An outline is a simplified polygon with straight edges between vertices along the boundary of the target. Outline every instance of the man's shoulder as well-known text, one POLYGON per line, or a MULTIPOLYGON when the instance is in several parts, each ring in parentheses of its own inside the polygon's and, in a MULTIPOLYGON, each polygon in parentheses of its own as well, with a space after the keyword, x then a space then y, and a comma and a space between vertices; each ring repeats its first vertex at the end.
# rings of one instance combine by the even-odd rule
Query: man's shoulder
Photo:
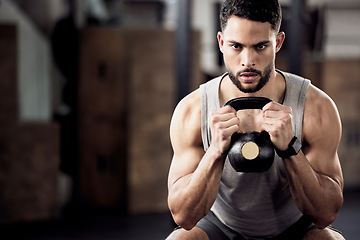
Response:
POLYGON ((223 73, 225 74, 215 77, 201 84, 198 88, 191 92, 182 99, 178 104, 176 108, 185 109, 196 109, 200 110, 201 106, 201 91, 206 91, 214 87, 217 88, 220 81, 227 73, 223 73))
POLYGON ((173 144, 181 140, 183 145, 195 144, 197 146, 202 146, 201 135, 200 136, 201 123, 201 106, 200 93, 198 88, 183 98, 177 105, 174 111, 171 122, 170 127, 170 132, 171 140, 173 144), (178 137, 180 134, 181 138, 178 137))
POLYGON ((193 118, 195 114, 200 114, 201 104, 201 102, 200 89, 198 88, 184 97, 177 105, 174 112, 174 116, 177 118, 182 118, 180 119, 185 120, 189 118, 193 118))
POLYGON ((310 147, 315 145, 320 146, 332 146, 334 148, 328 147, 329 151, 333 150, 337 148, 340 141, 341 135, 341 120, 339 112, 334 102, 325 92, 318 88, 313 85, 310 85, 306 95, 305 107, 304 111, 303 124, 303 135, 304 139, 310 147))
POLYGON ((179 103, 181 105, 193 105, 195 103, 199 102, 200 98, 200 87, 187 94, 179 103))
POLYGON ((312 105, 320 105, 326 103, 332 103, 333 101, 330 97, 329 95, 328 95, 322 90, 314 85, 310 83, 306 95, 306 103, 312 105))
POLYGON ((335 103, 326 93, 319 88, 311 84, 310 85, 306 94, 306 97, 304 113, 304 119, 306 123, 308 119, 315 119, 315 122, 320 122, 324 120, 331 121, 333 120, 338 121, 339 117, 339 113, 335 103))

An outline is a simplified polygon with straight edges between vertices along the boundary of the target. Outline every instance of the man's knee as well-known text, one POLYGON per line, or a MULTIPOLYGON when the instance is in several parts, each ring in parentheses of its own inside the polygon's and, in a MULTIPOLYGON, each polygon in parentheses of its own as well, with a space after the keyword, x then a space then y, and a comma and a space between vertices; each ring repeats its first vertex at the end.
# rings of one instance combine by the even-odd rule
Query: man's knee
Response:
POLYGON ((167 240, 209 240, 209 239, 206 233, 202 230, 200 228, 194 227, 194 228, 188 231, 181 228, 173 231, 166 239, 167 240))
POLYGON ((345 240, 345 238, 338 232, 329 228, 325 228, 323 229, 314 229, 308 232, 303 239, 306 240, 345 240))

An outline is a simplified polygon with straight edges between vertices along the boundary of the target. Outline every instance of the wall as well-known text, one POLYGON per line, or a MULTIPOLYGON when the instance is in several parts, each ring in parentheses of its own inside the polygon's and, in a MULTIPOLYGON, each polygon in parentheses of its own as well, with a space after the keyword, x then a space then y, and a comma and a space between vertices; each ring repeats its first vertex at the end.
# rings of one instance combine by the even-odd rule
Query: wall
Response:
POLYGON ((14 5, 10 2, 2 0, 0 10, 0 23, 13 23, 17 25, 18 37, 18 45, 17 56, 18 66, 17 70, 18 91, 18 107, 20 121, 49 121, 51 118, 51 98, 50 94, 51 90, 51 82, 50 78, 51 70, 51 56, 49 44, 47 40, 24 14, 14 5))
MULTIPOLYGON (((169 126, 173 110, 176 104, 175 93, 175 69, 174 32, 160 29, 144 29, 128 30, 116 28, 87 28, 82 31, 81 46, 81 73, 79 89, 80 173, 80 192, 82 201, 93 206, 112 207, 135 213, 162 211, 167 211, 167 177, 172 157, 172 151, 169 138, 169 126)), ((199 64, 199 54, 198 50, 199 36, 196 32, 193 36, 194 50, 192 57, 191 90, 195 89, 202 81, 199 64)))
POLYGON ((0 200, 0 223, 6 223, 24 221, 44 220, 58 217, 60 208, 58 192, 59 144, 59 126, 51 121, 51 80, 50 76, 51 54, 47 40, 21 11, 9 1, 1 1, 0 12, 0 87, 0 108, 1 112, 0 125, 0 187, 1 191, 0 200))

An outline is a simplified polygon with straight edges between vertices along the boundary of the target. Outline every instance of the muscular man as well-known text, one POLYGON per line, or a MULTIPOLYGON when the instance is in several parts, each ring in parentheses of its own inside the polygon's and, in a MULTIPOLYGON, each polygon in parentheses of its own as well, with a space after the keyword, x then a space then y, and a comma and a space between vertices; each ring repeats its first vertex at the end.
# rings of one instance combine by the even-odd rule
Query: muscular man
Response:
POLYGON ((279 32, 281 20, 281 10, 277 0, 226 0, 223 5, 220 16, 222 30, 217 36, 220 49, 228 72, 223 75, 208 82, 184 98, 175 109, 170 128, 170 135, 174 153, 168 180, 168 204, 175 222, 180 226, 167 239, 208 239, 212 240, 231 239, 344 239, 340 233, 329 226, 335 219, 343 201, 343 178, 337 152, 341 134, 341 125, 339 115, 334 103, 325 93, 311 84, 309 80, 275 69, 275 55, 280 50, 286 34, 279 32), (277 153, 274 162, 268 171, 257 173, 236 172, 229 163, 227 156, 232 134, 236 132, 245 132, 251 130, 268 132, 277 153), (239 97, 265 97, 273 100, 261 109, 243 110, 237 111, 230 106, 222 107, 227 101, 239 97), (301 149, 293 146, 302 144, 301 149))

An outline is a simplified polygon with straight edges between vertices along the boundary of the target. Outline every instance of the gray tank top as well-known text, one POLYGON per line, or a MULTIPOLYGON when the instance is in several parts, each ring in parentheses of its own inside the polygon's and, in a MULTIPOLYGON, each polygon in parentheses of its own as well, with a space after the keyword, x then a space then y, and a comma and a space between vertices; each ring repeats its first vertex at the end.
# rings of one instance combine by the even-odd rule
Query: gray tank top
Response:
MULTIPOLYGON (((221 222, 242 235, 250 239, 262 239, 275 236, 282 232, 297 221, 302 215, 295 203, 291 195, 288 183, 286 172, 281 158, 276 155, 273 165, 268 171, 261 173, 242 173, 234 171, 227 158, 224 164, 223 172, 217 197, 211 209, 221 222)), ((293 74, 277 71, 283 75, 286 81, 286 90, 283 104, 292 108, 293 116, 293 127, 294 135, 301 140, 303 114, 306 92, 309 85, 310 81, 293 74)), ((205 151, 209 148, 211 141, 210 127, 208 123, 209 113, 221 107, 219 100, 219 89, 220 83, 226 74, 210 81, 200 86, 201 102, 201 128, 203 143, 205 151)))

